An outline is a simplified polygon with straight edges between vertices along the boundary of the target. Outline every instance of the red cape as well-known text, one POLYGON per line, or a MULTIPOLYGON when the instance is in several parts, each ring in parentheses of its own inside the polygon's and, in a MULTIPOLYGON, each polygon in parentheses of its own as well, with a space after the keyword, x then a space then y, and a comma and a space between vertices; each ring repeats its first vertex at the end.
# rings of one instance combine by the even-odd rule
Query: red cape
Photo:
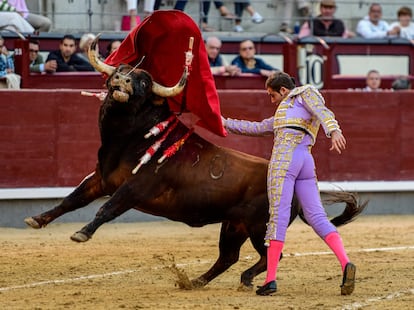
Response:
POLYGON ((189 48, 189 38, 194 37, 193 51, 194 55, 186 87, 183 93, 172 98, 168 98, 168 103, 173 111, 181 111, 184 97, 186 110, 191 112, 200 118, 197 124, 220 136, 227 136, 222 124, 219 99, 209 64, 204 42, 198 27, 194 22, 191 17, 181 11, 173 10, 160 10, 153 13, 134 29, 130 33, 124 40, 118 49, 109 56, 105 61, 108 65, 117 66, 122 63, 134 66, 145 56, 144 62, 138 67, 149 72, 158 83, 168 87, 175 85, 179 80, 183 72, 185 61, 185 53, 189 48))

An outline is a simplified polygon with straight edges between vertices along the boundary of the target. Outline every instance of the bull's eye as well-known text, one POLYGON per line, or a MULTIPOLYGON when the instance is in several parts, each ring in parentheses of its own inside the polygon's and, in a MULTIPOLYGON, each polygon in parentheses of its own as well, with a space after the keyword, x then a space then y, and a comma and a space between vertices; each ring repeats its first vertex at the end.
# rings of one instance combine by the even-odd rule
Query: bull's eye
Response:
POLYGON ((126 83, 130 83, 130 79, 126 79, 126 83))
POLYGON ((119 75, 117 73, 114 77, 114 79, 119 79, 119 75))
POLYGON ((140 81, 141 86, 142 88, 146 88, 147 86, 147 85, 146 81, 140 81))

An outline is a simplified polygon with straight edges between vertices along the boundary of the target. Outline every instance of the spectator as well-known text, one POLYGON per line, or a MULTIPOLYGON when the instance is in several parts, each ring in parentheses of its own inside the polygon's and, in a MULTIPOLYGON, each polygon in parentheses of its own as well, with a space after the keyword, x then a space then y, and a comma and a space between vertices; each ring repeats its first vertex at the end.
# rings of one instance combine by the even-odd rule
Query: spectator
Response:
MULTIPOLYGON (((212 1, 203 1, 202 6, 203 13, 202 20, 202 30, 207 32, 210 31, 215 31, 215 29, 209 26, 208 23, 208 16, 210 8, 211 2, 212 1)), ((235 17, 234 15, 230 13, 226 6, 224 6, 223 2, 219 1, 214 1, 214 4, 216 8, 220 13, 221 16, 226 19, 234 19, 235 17)))
POLYGON ((283 2, 283 19, 279 30, 280 32, 284 32, 292 34, 293 32, 291 25, 293 18, 294 7, 293 6, 295 1, 296 3, 297 9, 301 18, 305 18, 310 15, 309 14, 310 5, 308 1, 299 0, 291 1, 284 0, 282 1, 277 1, 279 2, 283 2))
POLYGON ((365 91, 370 92, 379 91, 381 90, 380 85, 381 87, 381 77, 379 71, 375 70, 371 70, 367 73, 366 80, 366 87, 362 90, 365 91))
POLYGON ((88 53, 89 48, 93 41, 96 37, 94 34, 90 33, 86 33, 85 35, 84 33, 80 39, 79 46, 80 52, 76 54, 84 60, 88 62, 89 62, 88 53))
POLYGON ((71 35, 66 34, 63 38, 59 46, 59 50, 54 51, 50 52, 46 61, 47 62, 51 60, 56 60, 57 64, 56 72, 84 71, 94 71, 94 69, 90 63, 84 60, 75 54, 76 48, 75 38, 71 35))
POLYGON ((29 33, 33 33, 34 29, 16 10, 13 6, 9 5, 7 0, 0 0, 0 29, 6 29, 19 32, 29 33))
MULTIPOLYGON (((208 23, 208 16, 210 8, 211 2, 211 0, 207 0, 209 1, 202 1, 202 26, 201 24, 202 31, 210 32, 211 31, 215 31, 215 29, 214 28, 209 26, 208 23)), ((219 10, 221 16, 227 19, 234 19, 235 17, 234 15, 230 13, 226 6, 220 1, 214 1, 214 4, 217 10, 219 10)), ((182 11, 184 11, 185 5, 187 4, 187 0, 179 0, 181 1, 176 1, 176 5, 175 3, 174 9, 182 11)))
POLYGON ((30 72, 35 72, 39 73, 44 72, 52 73, 56 71, 57 67, 57 63, 56 60, 51 60, 45 63, 44 62, 42 55, 41 56, 39 52, 40 50, 39 41, 34 39, 30 39, 29 44, 29 48, 30 68, 30 72))
POLYGON ((137 8, 137 0, 125 0, 125 1, 127 5, 127 9, 128 15, 123 17, 122 20, 122 27, 121 25, 122 30, 130 30, 136 27, 138 23, 137 8))
MULTIPOLYGON (((249 0, 241 0, 234 2, 235 6, 235 13, 236 17, 235 21, 235 25, 232 29, 236 32, 243 32, 244 30, 241 24, 243 11, 246 10, 250 14, 252 22, 257 24, 264 22, 263 18, 259 13, 255 11, 251 4, 249 0)), ((188 0, 181 0, 176 2, 174 9, 183 11, 188 0)), ((234 18, 223 5, 218 7, 222 16, 226 18, 234 18)), ((203 12, 206 17, 209 11, 205 12, 203 8, 203 12)), ((219 5, 215 3, 216 7, 219 5)), ((213 29, 207 29, 210 31, 213 29)), ((210 2, 208 1, 202 1, 205 2, 210 2)))
POLYGON ((16 89, 20 89, 20 85, 21 77, 18 75, 14 73, 14 65, 13 58, 11 54, 6 47, 4 39, 0 36, 0 77, 5 78, 6 80, 6 86, 7 88, 16 89))
POLYGON ((240 44, 239 56, 234 59, 231 64, 239 67, 242 73, 250 73, 259 74, 267 77, 280 70, 274 68, 263 61, 262 59, 255 57, 255 47, 253 41, 246 39, 248 40, 243 40, 240 44))
POLYGON ((394 90, 406 90, 411 89, 411 83, 409 78, 404 76, 402 76, 393 81, 392 86, 391 88, 394 90))
POLYGON ((368 15, 358 22, 356 30, 357 34, 367 39, 380 38, 385 38, 391 36, 395 36, 399 35, 400 29, 401 28, 397 27, 391 28, 387 22, 381 19, 382 17, 382 6, 378 3, 374 3, 370 6, 368 15))
POLYGON ((30 13, 27 7, 25 0, 8 0, 9 5, 10 5, 15 8, 17 12, 19 12, 36 31, 44 32, 48 32, 50 30, 51 26, 51 20, 45 16, 36 14, 30 13))
POLYGON ((316 36, 346 37, 354 37, 355 34, 347 31, 344 24, 342 20, 335 18, 334 14, 335 14, 337 6, 335 0, 322 0, 320 3, 320 15, 319 15, 310 21, 305 22, 302 26, 298 35, 299 38, 305 37, 311 35, 311 31, 313 30, 313 35, 316 36), (310 23, 313 23, 313 27, 310 27, 310 23))
MULTIPOLYGON (((143 6, 144 15, 147 16, 154 12, 154 11, 156 4, 156 0, 144 0, 144 8, 143 6)), ((158 4, 157 3, 158 7, 160 4, 160 0, 158 4)))
POLYGON ((406 39, 410 40, 414 40, 414 22, 412 22, 412 12, 411 8, 407 7, 402 7, 397 11, 398 21, 393 23, 390 25, 391 29, 397 27, 401 30, 399 36, 406 39))
POLYGON ((243 11, 245 10, 250 14, 252 22, 258 24, 259 24, 264 22, 264 18, 257 12, 255 10, 252 6, 249 0, 239 1, 241 0, 237 1, 239 2, 235 1, 235 16, 236 14, 235 26, 233 27, 233 31, 236 32, 243 32, 244 30, 242 26, 241 27, 242 17, 243 11))
POLYGON ((121 45, 121 41, 119 40, 113 40, 108 44, 107 49, 106 57, 105 58, 107 57, 121 45))
POLYGON ((209 36, 206 40, 205 44, 208 56, 208 58, 212 74, 217 75, 228 75, 233 76, 241 74, 241 69, 235 65, 229 65, 225 60, 220 54, 220 50, 222 43, 218 37, 214 36, 209 36))

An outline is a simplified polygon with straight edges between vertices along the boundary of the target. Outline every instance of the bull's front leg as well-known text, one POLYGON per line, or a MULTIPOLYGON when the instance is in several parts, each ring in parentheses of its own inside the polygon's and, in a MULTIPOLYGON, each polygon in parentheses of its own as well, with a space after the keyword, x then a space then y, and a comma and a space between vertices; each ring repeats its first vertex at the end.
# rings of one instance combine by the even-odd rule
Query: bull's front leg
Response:
POLYGON ((69 212, 83 207, 87 205, 96 199, 104 196, 103 189, 102 190, 101 175, 96 171, 86 177, 73 192, 66 197, 60 204, 52 209, 41 214, 36 216, 26 218, 24 221, 29 226, 36 229, 44 227, 51 222, 62 215, 69 212))
POLYGON ((120 187, 106 203, 100 208, 95 217, 94 220, 82 228, 82 229, 71 236, 71 240, 78 242, 85 242, 89 240, 95 232, 101 225, 114 219, 127 211, 131 209, 136 205, 136 201, 132 198, 133 194, 128 184, 124 184, 124 185, 120 187))

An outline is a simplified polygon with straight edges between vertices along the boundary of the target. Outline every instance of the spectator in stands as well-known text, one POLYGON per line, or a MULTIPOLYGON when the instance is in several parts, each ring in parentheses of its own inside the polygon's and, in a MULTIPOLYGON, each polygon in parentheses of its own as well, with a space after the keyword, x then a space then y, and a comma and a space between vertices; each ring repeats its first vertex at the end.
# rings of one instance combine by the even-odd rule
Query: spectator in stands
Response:
POLYGON ((367 73, 366 80, 366 87, 362 90, 365 91, 370 92, 377 91, 381 90, 380 85, 381 87, 381 78, 380 74, 378 70, 371 70, 367 73))
MULTIPOLYGON (((203 13, 202 20, 202 31, 207 31, 205 32, 211 31, 215 31, 215 29, 214 28, 209 26, 208 23, 208 16, 210 8, 211 2, 212 1, 203 1, 202 4, 202 9, 203 13)), ((214 4, 216 8, 220 13, 221 16, 226 19, 234 19, 235 17, 234 15, 230 13, 226 6, 220 1, 214 1, 214 4)))
POLYGON ((27 33, 34 33, 34 28, 17 12, 15 7, 9 5, 7 0, 0 0, 0 28, 15 31, 27 33))
POLYGON ((390 27, 393 28, 397 27, 400 28, 400 32, 399 36, 406 39, 410 40, 414 40, 414 22, 412 22, 412 12, 411 8, 407 7, 402 7, 397 11, 398 21, 391 24, 390 27))
POLYGON ((283 5, 283 15, 282 13, 283 18, 279 31, 291 34, 294 32, 291 27, 292 27, 293 14, 295 10, 294 7, 294 2, 296 2, 297 10, 301 18, 304 19, 308 16, 309 16, 310 10, 310 5, 308 1, 301 0, 289 1, 284 0, 280 1, 280 0, 277 2, 284 2, 280 4, 283 5))
POLYGON ((241 26, 243 11, 246 10, 249 14, 251 17, 251 21, 254 23, 259 24, 264 22, 264 18, 257 12, 255 10, 251 4, 249 0, 239 1, 241 0, 237 1, 239 2, 235 1, 235 16, 236 14, 235 26, 233 27, 233 31, 236 32, 243 32, 244 30, 242 26, 241 26))
MULTIPOLYGON (((202 1, 202 23, 201 27, 202 31, 210 32, 215 30, 214 28, 209 26, 208 23, 208 16, 210 8, 211 2, 210 0, 206 1, 202 1)), ((223 18, 230 19, 234 19, 235 17, 234 15, 230 13, 227 7, 220 1, 214 1, 214 4, 217 10, 219 10, 220 14, 223 18)), ((185 5, 187 4, 187 0, 179 0, 181 1, 176 1, 176 3, 174 7, 174 9, 182 11, 184 11, 185 5)))
POLYGON ((94 69, 89 62, 84 60, 75 54, 76 48, 76 44, 74 36, 68 34, 63 37, 59 46, 59 50, 54 51, 50 52, 46 61, 47 62, 50 60, 56 60, 57 64, 57 72, 83 71, 94 71, 94 69))
POLYGON ((358 22, 356 30, 357 34, 367 39, 392 37, 393 36, 398 36, 400 32, 400 28, 398 27, 391 28, 389 24, 385 21, 381 19, 382 17, 382 6, 378 3, 374 3, 370 5, 370 6, 368 15, 358 22))
POLYGON ((96 37, 93 33, 86 33, 82 35, 79 42, 79 46, 80 52, 76 54, 78 56, 84 60, 88 62, 89 62, 88 53, 89 48, 93 41, 96 37))
POLYGON ((42 15, 30 13, 27 7, 25 0, 8 0, 8 4, 15 8, 16 11, 19 12, 36 31, 44 32, 48 32, 50 30, 51 26, 51 20, 48 18, 42 15))
POLYGON ((250 73, 259 74, 267 77, 276 72, 280 70, 274 68, 263 61, 262 59, 255 57, 255 48, 254 44, 251 40, 247 39, 248 40, 243 40, 240 44, 239 56, 234 59, 231 64, 239 67, 242 73, 250 73))
POLYGON ((105 58, 107 57, 121 45, 121 41, 119 40, 113 40, 108 44, 107 48, 106 52, 107 51, 105 58))
POLYGON ((208 58, 211 70, 214 75, 226 75, 233 76, 241 74, 241 69, 235 65, 229 65, 225 60, 220 53, 220 51, 222 44, 221 40, 215 36, 211 36, 206 39, 205 44, 208 56, 208 58))
MULTIPOLYGON (((255 11, 249 0, 240 0, 234 2, 235 6, 235 25, 232 29, 236 32, 243 32, 244 30, 241 24, 243 11, 246 10, 250 14, 252 22, 257 24, 264 22, 263 18, 259 13, 255 11)), ((222 16, 226 18, 233 18, 233 17, 224 6, 219 4, 222 2, 215 2, 216 8, 218 7, 222 16)), ((183 11, 188 0, 181 0, 176 2, 174 9, 183 11)), ((209 11, 205 12, 203 8, 203 10, 206 17, 209 11)), ((210 31, 214 29, 208 28, 209 29, 204 31, 210 31)), ((208 0, 203 2, 209 2, 208 0)))
POLYGON ((391 88, 394 90, 406 90, 411 89, 411 83, 409 78, 405 76, 402 76, 393 81, 392 86, 391 88))
POLYGON ((10 53, 5 45, 5 43, 4 39, 0 36, 0 77, 5 78, 6 80, 6 84, 5 82, 7 88, 15 89, 19 89, 20 87, 20 82, 21 80, 20 76, 14 73, 14 64, 12 54, 10 53))
POLYGON ((57 63, 56 60, 49 60, 49 61, 45 63, 41 54, 39 53, 40 49, 39 41, 34 39, 30 39, 29 44, 29 48, 30 68, 30 72, 38 72, 36 73, 46 72, 51 73, 56 72, 57 67, 57 63))
POLYGON ((356 35, 354 33, 347 31, 343 21, 339 19, 334 16, 337 7, 335 0, 322 0, 320 3, 320 15, 319 15, 311 20, 304 23, 302 26, 298 35, 299 38, 310 36, 312 31, 314 36, 321 36, 342 37, 346 38, 349 37, 353 37, 356 35), (313 27, 309 27, 311 23, 313 23, 313 27))

